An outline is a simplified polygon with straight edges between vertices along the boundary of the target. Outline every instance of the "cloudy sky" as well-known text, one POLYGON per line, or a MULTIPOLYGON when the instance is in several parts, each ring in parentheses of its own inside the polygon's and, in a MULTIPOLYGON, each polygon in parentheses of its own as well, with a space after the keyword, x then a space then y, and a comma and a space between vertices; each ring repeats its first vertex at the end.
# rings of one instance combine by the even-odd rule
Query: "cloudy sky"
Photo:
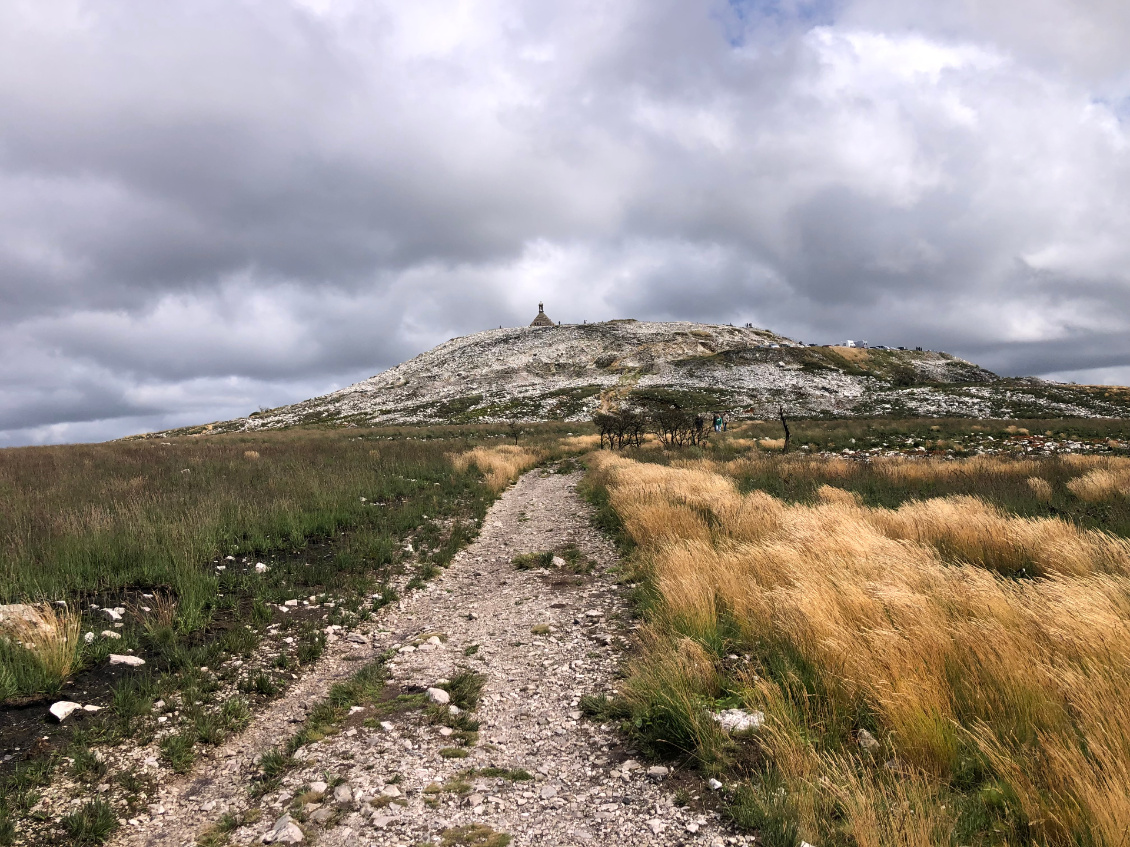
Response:
POLYGON ((1130 4, 1120 0, 480 0, 0 0, 0 445, 90 440, 235 416, 319 394, 364 378, 453 336, 530 321, 541 298, 552 318, 566 322, 624 317, 753 323, 809 342, 854 339, 945 349, 1007 374, 1039 374, 1090 382, 1130 382, 1130 4))

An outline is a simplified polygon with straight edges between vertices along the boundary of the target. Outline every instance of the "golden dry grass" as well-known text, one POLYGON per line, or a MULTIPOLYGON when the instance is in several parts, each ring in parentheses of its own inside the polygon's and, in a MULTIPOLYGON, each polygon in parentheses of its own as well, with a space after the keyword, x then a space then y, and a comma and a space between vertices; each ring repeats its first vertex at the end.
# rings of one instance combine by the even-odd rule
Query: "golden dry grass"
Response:
POLYGON ((452 462, 457 470, 462 471, 473 465, 483 473, 488 486, 495 491, 501 491, 518 478, 522 473, 538 464, 544 456, 542 451, 515 445, 502 445, 491 447, 476 447, 468 451, 452 456, 452 462))
POLYGON ((1026 479, 1026 483, 1038 500, 1043 503, 1047 503, 1051 501, 1053 496, 1053 490, 1051 485, 1045 480, 1040 477, 1033 476, 1026 479))
POLYGON ((1079 498, 1089 502, 1102 502, 1117 497, 1130 496, 1130 467, 1116 467, 1114 468, 1098 468, 1091 470, 1067 483, 1067 488, 1079 498))
MULTIPOLYGON (((783 780, 801 836, 812 843, 830 840, 833 810, 844 817, 842 828, 858 844, 933 844, 947 841, 963 806, 982 804, 998 784, 1013 836, 1032 844, 1125 844, 1130 815, 1130 550, 1124 540, 1057 520, 1014 518, 973 497, 952 497, 910 502, 895 510, 863 507, 854 494, 825 485, 812 505, 789 505, 760 492, 741 495, 721 467, 701 462, 666 468, 601 454, 594 459, 594 473, 605 482, 627 532, 641 545, 640 559, 660 598, 629 688, 639 702, 655 687, 677 706, 670 678, 684 679, 687 724, 716 687, 717 657, 684 644, 717 645, 734 638, 768 664, 737 683, 747 704, 770 715, 759 744, 783 780), (863 719, 871 721, 884 747, 882 757, 870 758, 856 748, 851 734, 863 719), (973 761, 986 770, 968 799, 955 796, 973 761), (999 575, 1023 570, 1043 578, 1016 580, 999 575)), ((956 470, 891 463, 892 474, 969 473, 978 465, 956 470)), ((1025 485, 1024 472, 980 464, 985 472, 1012 473, 1025 485)))
POLYGON ((560 445, 564 450, 572 452, 586 452, 600 448, 601 439, 599 434, 591 434, 587 435, 568 436, 560 439, 560 445))
POLYGON ((27 652, 28 657, 37 664, 45 677, 57 683, 67 680, 78 665, 78 654, 81 643, 81 616, 67 607, 56 607, 45 604, 18 606, 19 614, 7 614, 0 624, 0 638, 27 652))

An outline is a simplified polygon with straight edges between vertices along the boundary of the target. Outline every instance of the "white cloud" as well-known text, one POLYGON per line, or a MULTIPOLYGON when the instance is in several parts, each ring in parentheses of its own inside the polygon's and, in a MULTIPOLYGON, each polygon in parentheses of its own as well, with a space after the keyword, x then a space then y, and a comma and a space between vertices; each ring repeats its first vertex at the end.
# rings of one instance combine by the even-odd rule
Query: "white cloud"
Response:
POLYGON ((751 321, 811 340, 857 336, 950 349, 1004 370, 1120 373, 1130 357, 1130 245, 1128 15, 1123 4, 1040 0, 1032 4, 924 4, 853 0, 816 15, 808 4, 723 4, 713 0, 545 4, 522 0, 439 3, 219 0, 169 7, 132 0, 44 0, 0 6, 0 370, 7 442, 122 433, 142 422, 213 419, 262 401, 271 405, 375 372, 453 335, 528 320, 539 299, 561 321, 621 316, 751 321))

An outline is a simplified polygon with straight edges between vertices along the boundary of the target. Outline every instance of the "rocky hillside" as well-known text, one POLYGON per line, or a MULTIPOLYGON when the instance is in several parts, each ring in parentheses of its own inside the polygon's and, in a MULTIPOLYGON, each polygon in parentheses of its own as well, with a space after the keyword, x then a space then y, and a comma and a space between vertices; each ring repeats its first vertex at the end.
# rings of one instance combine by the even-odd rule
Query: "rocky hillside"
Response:
POLYGON ((211 431, 249 430, 322 422, 373 424, 494 422, 504 420, 584 419, 599 407, 636 399, 666 401, 705 410, 720 409, 756 416, 773 415, 780 405, 793 416, 954 416, 993 417, 1124 416, 1130 409, 1130 392, 1102 387, 1069 386, 1032 379, 1006 379, 943 352, 808 346, 765 330, 693 323, 620 320, 596 324, 495 329, 451 340, 404 363, 348 388, 300 403, 254 413, 248 418, 210 426, 211 431))

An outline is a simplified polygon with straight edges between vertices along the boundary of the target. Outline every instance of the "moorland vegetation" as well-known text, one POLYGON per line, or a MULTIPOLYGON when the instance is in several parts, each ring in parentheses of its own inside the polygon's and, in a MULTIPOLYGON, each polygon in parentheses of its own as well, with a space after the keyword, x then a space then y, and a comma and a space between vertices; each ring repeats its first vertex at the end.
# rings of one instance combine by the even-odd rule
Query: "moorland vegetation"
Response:
POLYGON ((501 427, 351 430, 299 430, 2 450, 0 463, 0 711, 3 760, 0 764, 0 843, 100 842, 152 792, 151 779, 137 769, 114 770, 100 751, 124 744, 157 744, 163 763, 177 773, 190 769, 199 745, 216 745, 248 724, 255 710, 283 694, 303 669, 317 660, 334 631, 366 620, 401 591, 421 586, 474 536, 490 502, 516 475, 536 464, 573 452, 565 426, 525 427, 520 446, 501 427), (70 781, 75 796, 93 798, 72 815, 59 817, 38 805, 43 785, 60 778, 70 781), (74 700, 101 708, 58 722, 44 720, 49 702, 74 700), (145 662, 136 668, 107 664, 111 655, 133 656, 145 662))
MULTIPOLYGON (((319 657, 336 628, 357 626, 402 592, 422 586, 474 536, 491 500, 525 469, 588 453, 586 489, 599 523, 619 540, 643 625, 617 699, 585 701, 593 717, 617 720, 648 753, 694 766, 725 784, 724 807, 734 821, 772 847, 902 844, 1122 844, 1130 814, 1130 669, 1130 427, 1118 420, 887 420, 794 422, 790 455, 782 455, 779 422, 743 422, 727 433, 681 440, 644 431, 618 442, 622 450, 590 452, 609 440, 573 424, 392 429, 318 428, 0 451, 0 601, 24 610, 0 625, 0 675, 5 761, 0 762, 0 844, 99 843, 153 795, 152 777, 102 751, 149 744, 173 773, 190 769, 199 750, 239 731, 319 657), (43 722, 45 705, 60 697, 103 706, 61 724, 43 722), (711 716, 730 707, 764 715, 762 726, 734 735, 711 716), (59 814, 40 803, 45 786, 62 779, 79 803, 59 814), (106 667, 111 652, 145 658, 140 668, 106 667)), ((261 761, 261 786, 275 785, 297 743, 336 731, 352 704, 379 700, 382 670, 374 665, 333 690, 296 734, 261 761)))
MULTIPOLYGON (((766 845, 1010 844, 1123 845, 1130 821, 1130 541, 1130 468, 1120 423, 1063 438, 1086 439, 1095 454, 1022 458, 1029 433, 988 426, 888 425, 872 431, 856 421, 830 439, 852 440, 851 453, 892 442, 895 428, 904 455, 846 459, 827 450, 780 456, 765 427, 746 426, 703 450, 677 452, 644 448, 592 455, 589 494, 629 552, 627 579, 638 582, 642 643, 617 701, 589 700, 590 713, 623 719, 625 728, 656 754, 685 759, 729 785, 729 813, 741 825, 757 831, 766 845), (996 444, 1015 437, 1017 450, 957 459, 949 445, 960 429, 996 444), (764 715, 764 725, 734 737, 711 716, 728 707, 764 715), (913 443, 933 442, 925 458, 913 443)), ((805 425, 800 441, 816 449, 828 435, 805 425)), ((1057 439, 1057 423, 1039 429, 1057 439)))

